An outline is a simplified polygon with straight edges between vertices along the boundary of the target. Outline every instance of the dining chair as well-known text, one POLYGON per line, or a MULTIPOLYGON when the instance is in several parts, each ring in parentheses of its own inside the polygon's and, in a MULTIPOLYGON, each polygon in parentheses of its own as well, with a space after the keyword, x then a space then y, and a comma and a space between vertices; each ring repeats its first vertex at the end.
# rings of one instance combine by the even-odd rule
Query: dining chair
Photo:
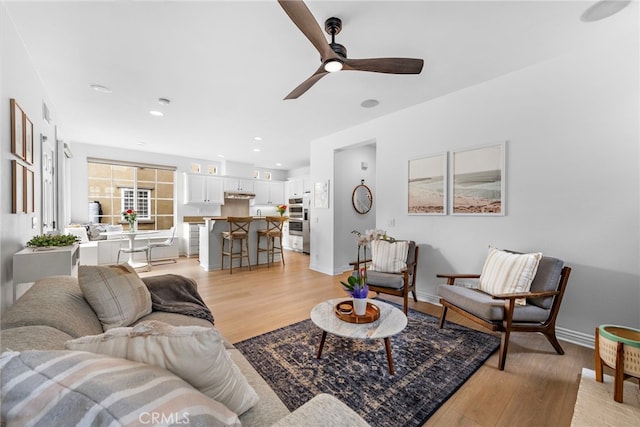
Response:
MULTIPOLYGON (((161 242, 148 242, 149 249, 148 254, 148 261, 149 265, 154 265, 152 262, 152 250, 156 248, 168 247, 172 245, 175 239, 176 227, 172 226, 169 231, 169 237, 165 240, 161 242)), ((178 259, 172 258, 167 260, 174 263, 176 263, 178 259)))

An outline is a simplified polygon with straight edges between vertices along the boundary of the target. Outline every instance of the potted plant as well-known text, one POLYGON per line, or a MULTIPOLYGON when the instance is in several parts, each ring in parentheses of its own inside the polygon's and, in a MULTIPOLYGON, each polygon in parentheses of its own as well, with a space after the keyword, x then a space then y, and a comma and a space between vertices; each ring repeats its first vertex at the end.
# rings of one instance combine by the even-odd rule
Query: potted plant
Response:
POLYGON ((65 234, 66 235, 53 235, 44 234, 40 235, 37 235, 33 237, 27 242, 27 246, 33 248, 34 250, 57 247, 67 246, 72 245, 78 242, 79 240, 78 236, 65 234))

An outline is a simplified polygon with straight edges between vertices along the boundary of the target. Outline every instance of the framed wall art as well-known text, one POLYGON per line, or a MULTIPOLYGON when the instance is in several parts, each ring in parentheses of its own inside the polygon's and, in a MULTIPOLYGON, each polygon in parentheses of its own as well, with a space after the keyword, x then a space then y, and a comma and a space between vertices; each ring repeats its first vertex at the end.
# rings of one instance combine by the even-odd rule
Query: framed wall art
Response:
POLYGON ((314 207, 319 208, 329 208, 329 180, 326 181, 316 182, 314 186, 314 207))
POLYGON ((27 213, 31 213, 35 212, 34 186, 34 172, 24 167, 24 175, 23 179, 24 189, 23 193, 24 197, 24 211, 27 213))
POLYGON ((408 167, 408 201, 407 210, 408 214, 441 215, 446 215, 447 211, 447 152, 443 153, 422 157, 409 160, 408 167))
POLYGON ((33 125, 26 115, 24 115, 23 125, 24 125, 23 129, 24 135, 24 160, 29 164, 33 164, 33 150, 34 146, 33 137, 33 125))
POLYGON ((25 211, 24 200, 24 167, 17 160, 12 160, 12 213, 22 213, 25 211))
POLYGON ((23 119, 24 113, 15 100, 16 99, 10 99, 10 112, 11 144, 11 152, 19 158, 24 160, 25 156, 24 143, 24 121, 23 119))
POLYGON ((452 215, 505 215, 505 158, 506 142, 453 151, 451 158, 452 182, 451 211, 452 215))

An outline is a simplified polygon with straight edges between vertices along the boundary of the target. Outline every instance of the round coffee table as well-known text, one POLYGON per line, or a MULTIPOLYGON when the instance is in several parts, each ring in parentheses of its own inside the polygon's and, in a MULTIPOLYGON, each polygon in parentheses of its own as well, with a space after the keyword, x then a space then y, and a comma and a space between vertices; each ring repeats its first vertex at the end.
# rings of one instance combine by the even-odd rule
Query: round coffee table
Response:
POLYGON ((380 317, 376 321, 369 323, 359 324, 347 322, 342 320, 337 317, 334 311, 335 306, 340 302, 350 300, 348 297, 328 300, 317 305, 311 310, 311 319, 316 326, 323 330, 322 336, 317 356, 317 359, 321 357, 322 352, 327 333, 346 338, 357 339, 384 339, 389 371, 392 376, 395 373, 393 364, 390 341, 390 337, 402 331, 407 326, 407 318, 401 310, 387 303, 382 302, 378 300, 367 300, 380 308, 380 317))

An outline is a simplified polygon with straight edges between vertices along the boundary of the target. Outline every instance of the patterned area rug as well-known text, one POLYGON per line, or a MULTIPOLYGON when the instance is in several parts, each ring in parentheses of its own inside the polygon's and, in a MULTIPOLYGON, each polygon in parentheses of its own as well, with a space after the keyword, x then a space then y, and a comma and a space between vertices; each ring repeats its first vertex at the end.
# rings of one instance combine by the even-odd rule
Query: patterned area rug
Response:
POLYGON ((442 330, 438 330, 438 318, 410 309, 406 330, 391 338, 395 375, 390 375, 383 340, 352 340, 327 334, 321 360, 316 358, 322 331, 309 319, 239 343, 235 345, 266 380, 290 410, 294 410, 319 393, 329 393, 339 398, 357 412, 372 426, 420 426, 474 373, 499 346, 499 338, 447 322, 442 330))

